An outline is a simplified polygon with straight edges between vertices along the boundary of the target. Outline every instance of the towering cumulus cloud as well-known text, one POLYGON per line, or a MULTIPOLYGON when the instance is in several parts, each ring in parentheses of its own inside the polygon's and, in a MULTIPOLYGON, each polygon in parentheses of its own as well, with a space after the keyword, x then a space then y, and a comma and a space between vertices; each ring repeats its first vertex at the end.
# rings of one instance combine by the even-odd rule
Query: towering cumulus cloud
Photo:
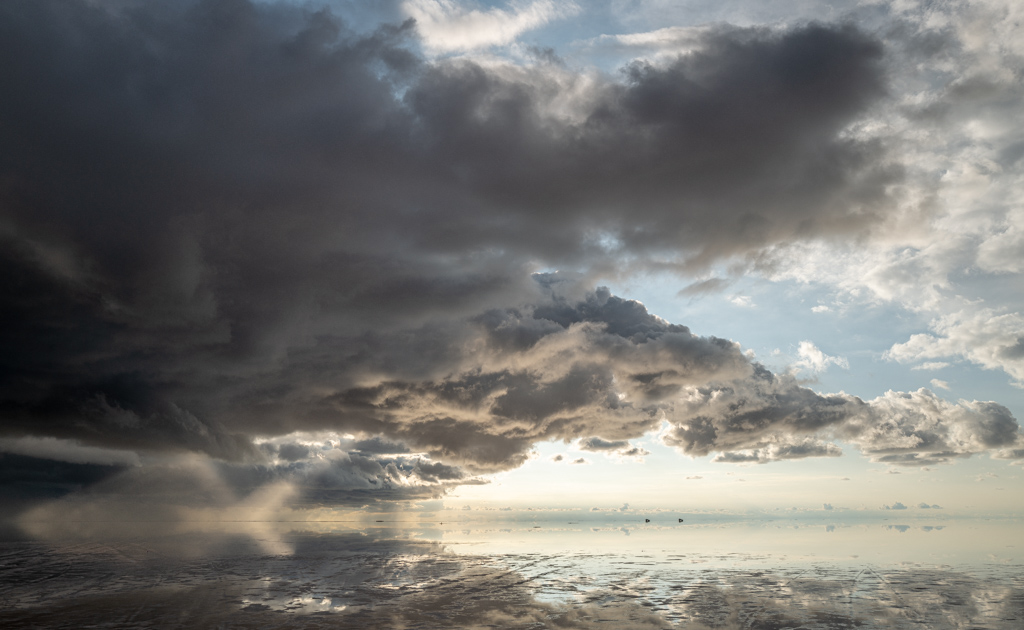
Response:
POLYGON ((134 456, 200 454, 225 467, 224 478, 248 486, 301 477, 312 501, 340 500, 377 489, 387 497, 423 496, 522 463, 537 440, 587 438, 591 450, 629 450, 628 441, 669 422, 666 440, 688 454, 754 461, 839 454, 831 438, 845 439, 877 458, 898 463, 931 462, 1014 445, 1017 421, 994 403, 944 404, 925 391, 866 401, 847 395, 820 395, 752 361, 733 341, 695 335, 593 285, 599 275, 655 267, 697 271, 731 257, 752 257, 780 243, 861 237, 886 218, 890 189, 903 177, 879 143, 843 131, 887 94, 880 43, 851 26, 805 25, 784 29, 716 27, 701 32, 692 51, 657 64, 634 62, 617 77, 576 71, 547 54, 522 64, 422 57, 413 20, 359 33, 329 11, 236 0, 113 2, 8 0, 0 4, 0 415, 8 452, 85 464, 146 468, 134 456), (96 447, 121 453, 104 460, 96 447), (579 275, 538 271, 573 268, 579 275))

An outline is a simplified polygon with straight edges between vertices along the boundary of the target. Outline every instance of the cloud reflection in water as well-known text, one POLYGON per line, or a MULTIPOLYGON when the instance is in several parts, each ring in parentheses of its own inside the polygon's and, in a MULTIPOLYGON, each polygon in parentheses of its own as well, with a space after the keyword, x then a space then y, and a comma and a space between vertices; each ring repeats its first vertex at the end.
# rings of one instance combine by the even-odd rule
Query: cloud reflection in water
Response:
POLYGON ((189 531, 180 524, 162 534, 150 524, 133 532, 122 527, 115 542, 98 537, 53 536, 39 540, 13 540, 3 544, 0 589, 7 608, 0 615, 3 627, 137 627, 141 625, 207 627, 440 628, 444 627, 557 628, 627 627, 642 628, 910 628, 1019 628, 1024 615, 1024 574, 1019 555, 999 555, 997 540, 965 522, 938 529, 930 525, 891 529, 879 524, 756 528, 762 545, 782 551, 770 553, 750 548, 742 539, 753 531, 748 524, 679 528, 634 527, 628 539, 619 528, 515 525, 492 530, 390 528, 356 531, 339 524, 270 524, 249 532, 244 524, 226 524, 219 532, 209 525, 189 531), (995 555, 956 565, 929 562, 920 554, 931 545, 945 545, 954 530, 988 540, 995 555), (870 554, 869 539, 877 539, 887 558, 870 554), (802 553, 789 545, 799 536, 810 541, 802 553), (846 553, 861 545, 866 555, 846 553), (291 553, 268 553, 276 546, 291 553), (833 554, 822 553, 832 541, 833 554))

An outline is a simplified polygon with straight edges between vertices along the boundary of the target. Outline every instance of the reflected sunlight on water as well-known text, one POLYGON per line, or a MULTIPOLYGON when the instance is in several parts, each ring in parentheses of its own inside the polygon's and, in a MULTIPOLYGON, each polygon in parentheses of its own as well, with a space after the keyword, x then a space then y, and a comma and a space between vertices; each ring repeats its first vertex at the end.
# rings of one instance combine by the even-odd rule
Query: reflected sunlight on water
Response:
POLYGON ((768 520, 692 524, 622 519, 577 523, 544 519, 451 523, 341 523, 337 522, 181 523, 114 523, 85 529, 72 523, 24 524, 29 536, 9 531, 0 559, 0 625, 7 627, 357 627, 432 628, 450 627, 853 628, 1020 628, 1024 622, 1024 574, 1018 540, 1021 522, 1013 520, 880 521, 851 523, 768 520))

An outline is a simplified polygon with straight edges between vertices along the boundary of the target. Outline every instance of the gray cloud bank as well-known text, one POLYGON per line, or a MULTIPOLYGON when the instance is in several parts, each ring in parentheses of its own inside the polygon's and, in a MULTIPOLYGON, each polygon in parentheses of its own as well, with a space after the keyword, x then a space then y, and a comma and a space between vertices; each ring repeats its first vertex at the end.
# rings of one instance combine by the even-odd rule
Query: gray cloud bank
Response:
POLYGON ((13 0, 0 5, 0 408, 5 437, 48 436, 81 447, 160 453, 198 452, 273 476, 317 462, 325 453, 300 442, 269 444, 257 440, 325 430, 353 436, 345 455, 315 467, 316 488, 415 485, 436 486, 519 465, 537 440, 588 437, 618 444, 671 422, 666 441, 692 456, 718 452, 722 461, 763 461, 839 454, 831 438, 847 440, 882 462, 924 464, 1016 445, 1018 424, 1005 408, 993 403, 943 403, 928 392, 892 393, 868 403, 847 395, 819 395, 750 361, 732 341, 698 336, 656 317, 638 303, 587 288, 587 277, 625 265, 694 268, 794 240, 860 237, 885 218, 887 187, 901 178, 879 145, 842 132, 886 93, 881 43, 852 27, 812 24, 780 31, 719 27, 702 34, 696 51, 661 65, 631 64, 619 78, 575 72, 549 56, 520 67, 461 59, 425 61, 407 45, 413 22, 357 33, 330 12, 236 0, 100 3, 13 0), (544 266, 580 269, 584 275, 530 273, 544 266))

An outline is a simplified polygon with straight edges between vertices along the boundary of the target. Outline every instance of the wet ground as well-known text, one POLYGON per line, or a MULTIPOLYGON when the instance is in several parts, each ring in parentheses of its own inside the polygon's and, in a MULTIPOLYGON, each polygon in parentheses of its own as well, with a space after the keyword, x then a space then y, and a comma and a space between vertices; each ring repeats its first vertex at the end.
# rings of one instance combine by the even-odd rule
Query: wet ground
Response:
MULTIPOLYGON (((756 629, 923 628, 1024 628, 1024 567, 1012 558, 985 557, 960 565, 845 555, 776 553, 703 544, 697 534, 671 544, 667 533, 566 528, 544 532, 514 527, 495 530, 462 530, 432 535, 406 530, 329 531, 181 532, 157 536, 119 535, 117 540, 75 537, 10 539, 0 545, 0 627, 9 628, 294 628, 752 628, 756 629)), ((882 527, 874 536, 897 536, 907 533, 882 527)), ((766 547, 772 548, 771 534, 764 533, 766 547)))

